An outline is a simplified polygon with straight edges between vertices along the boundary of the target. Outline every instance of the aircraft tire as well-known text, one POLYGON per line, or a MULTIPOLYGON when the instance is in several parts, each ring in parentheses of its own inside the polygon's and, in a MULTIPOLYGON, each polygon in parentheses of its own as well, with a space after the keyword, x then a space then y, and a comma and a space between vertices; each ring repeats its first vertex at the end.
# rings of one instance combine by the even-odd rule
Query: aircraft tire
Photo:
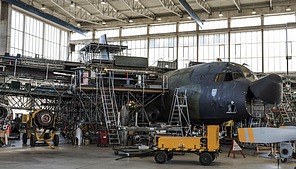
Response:
POLYGON ((23 144, 27 144, 27 141, 28 137, 27 133, 23 133, 22 140, 23 144))
POLYGON ((162 151, 158 151, 155 156, 155 160, 158 164, 162 164, 166 162, 168 158, 168 156, 166 152, 162 151))
POLYGON ((35 135, 31 135, 30 140, 30 145, 31 147, 35 147, 36 140, 36 136, 35 135))
POLYGON ((56 133, 54 136, 53 143, 54 141, 54 146, 58 146, 59 144, 59 137, 56 133))
POLYGON ((204 152, 200 154, 199 161, 201 164, 205 166, 210 165, 213 160, 213 156, 209 153, 208 152, 204 152))

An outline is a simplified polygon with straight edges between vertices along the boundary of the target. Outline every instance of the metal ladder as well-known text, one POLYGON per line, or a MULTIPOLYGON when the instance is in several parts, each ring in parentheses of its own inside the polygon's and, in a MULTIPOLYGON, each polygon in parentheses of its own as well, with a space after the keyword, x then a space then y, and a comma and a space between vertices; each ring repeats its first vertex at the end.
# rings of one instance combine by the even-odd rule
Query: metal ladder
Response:
POLYGON ((278 107, 279 112, 284 123, 287 122, 291 122, 291 118, 290 118, 288 110, 289 108, 289 104, 287 103, 281 103, 278 107))
POLYGON ((270 111, 266 112, 267 126, 268 127, 275 127, 276 125, 276 121, 274 113, 271 109, 273 108, 269 108, 269 110, 270 111))
POLYGON ((109 144, 112 145, 116 145, 120 144, 119 132, 118 131, 117 126, 119 125, 118 123, 117 116, 118 110, 115 96, 114 89, 114 76, 112 72, 109 72, 108 85, 108 87, 109 88, 105 89, 103 76, 101 75, 100 74, 99 82, 100 86, 99 87, 100 89, 102 102, 104 115, 105 119, 106 127, 108 131, 109 144))
POLYGON ((250 128, 255 127, 261 127, 261 117, 253 117, 250 119, 250 123, 249 127, 252 127, 250 128))
POLYGON ((181 135, 183 136, 189 134, 191 134, 191 127, 189 114, 188 107, 187 98, 186 93, 187 95, 187 90, 184 90, 182 93, 179 88, 176 88, 174 92, 174 95, 171 110, 168 123, 173 126, 177 126, 181 128, 181 135), (184 129, 188 131, 185 134, 183 130, 184 129), (181 123, 185 122, 185 124, 184 125, 181 123))
POLYGON ((259 100, 255 99, 256 100, 252 100, 252 108, 251 106, 252 113, 252 117, 250 119, 249 123, 249 127, 261 127, 262 123, 262 118, 264 115, 265 110, 265 106, 264 103, 259 100))
POLYGON ((291 122, 294 122, 296 119, 295 120, 296 116, 296 111, 294 105, 295 107, 294 103, 295 101, 291 92, 287 93, 284 94, 284 98, 282 103, 284 106, 287 113, 289 117, 291 122))

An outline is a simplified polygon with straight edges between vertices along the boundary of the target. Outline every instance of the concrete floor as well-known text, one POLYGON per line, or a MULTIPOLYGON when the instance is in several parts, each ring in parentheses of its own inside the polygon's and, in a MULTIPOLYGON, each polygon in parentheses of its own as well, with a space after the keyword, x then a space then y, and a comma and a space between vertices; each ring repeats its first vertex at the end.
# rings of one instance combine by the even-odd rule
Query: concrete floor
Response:
POLYGON ((260 155, 254 155, 254 150, 246 149, 243 150, 247 158, 243 158, 241 154, 237 154, 235 160, 231 157, 227 157, 230 146, 222 146, 222 152, 218 158, 209 166, 201 166, 198 161, 198 156, 189 153, 184 155, 175 155, 172 160, 163 164, 157 164, 154 160, 154 156, 149 156, 144 158, 136 157, 117 160, 120 156, 114 154, 112 147, 97 147, 96 144, 77 146, 65 143, 61 143, 59 147, 51 149, 47 146, 39 146, 33 147, 21 145, 20 141, 11 141, 11 146, 4 147, 0 148, 0 169, 77 169, 152 169, 180 169, 184 168, 189 169, 207 168, 248 169, 252 168, 269 169, 277 168, 284 169, 294 169, 296 163, 293 159, 285 163, 280 163, 279 167, 276 160, 267 158, 267 152, 260 155))

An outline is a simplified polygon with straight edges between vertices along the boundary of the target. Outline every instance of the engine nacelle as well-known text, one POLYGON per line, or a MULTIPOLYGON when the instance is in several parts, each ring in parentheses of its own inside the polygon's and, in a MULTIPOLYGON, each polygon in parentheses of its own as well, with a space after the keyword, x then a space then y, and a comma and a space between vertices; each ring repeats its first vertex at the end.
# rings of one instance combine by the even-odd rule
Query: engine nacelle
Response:
POLYGON ((283 142, 281 143, 280 144, 280 156, 283 158, 288 158, 292 156, 293 151, 293 147, 292 147, 291 143, 287 142, 283 142))
POLYGON ((10 108, 8 108, 8 106, 4 104, 0 103, 0 130, 5 130, 9 127, 8 126, 10 123, 12 112, 10 108))
POLYGON ((51 111, 43 109, 38 110, 34 111, 31 117, 31 125, 33 125, 39 128, 47 128, 52 127, 54 126, 54 122, 55 120, 54 115, 51 111))

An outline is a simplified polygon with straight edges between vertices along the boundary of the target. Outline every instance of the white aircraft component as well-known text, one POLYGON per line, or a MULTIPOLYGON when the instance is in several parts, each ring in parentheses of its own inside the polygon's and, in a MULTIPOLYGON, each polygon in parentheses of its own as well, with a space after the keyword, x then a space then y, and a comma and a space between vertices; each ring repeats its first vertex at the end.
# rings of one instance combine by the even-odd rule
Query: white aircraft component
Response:
POLYGON ((276 143, 288 141, 295 141, 296 139, 296 128, 267 128, 264 127, 260 128, 239 128, 238 131, 239 140, 240 142, 253 143, 276 143))

